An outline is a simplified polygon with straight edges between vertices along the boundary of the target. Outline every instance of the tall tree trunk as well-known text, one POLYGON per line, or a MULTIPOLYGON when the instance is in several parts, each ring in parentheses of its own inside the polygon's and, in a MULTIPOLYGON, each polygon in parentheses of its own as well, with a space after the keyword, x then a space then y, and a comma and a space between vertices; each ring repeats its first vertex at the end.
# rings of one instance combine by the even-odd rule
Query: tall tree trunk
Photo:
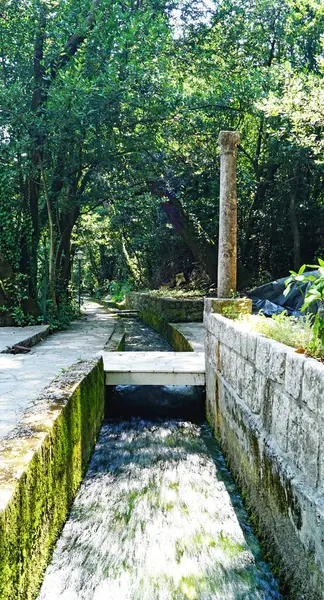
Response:
MULTIPOLYGON (((39 238, 38 209, 41 184, 41 174, 39 168, 40 163, 43 159, 44 136, 40 134, 36 125, 35 127, 32 150, 32 172, 31 176, 26 178, 26 186, 28 195, 29 209, 32 225, 30 254, 29 259, 29 293, 33 298, 37 299, 37 258, 39 238)), ((31 107, 36 119, 44 102, 44 77, 45 73, 44 60, 44 47, 46 35, 47 15, 46 13, 47 9, 45 3, 39 2, 39 14, 38 27, 34 45, 33 74, 34 72, 34 87, 31 102, 31 107)))
POLYGON ((191 251, 194 257, 197 261, 206 271, 212 282, 216 282, 217 268, 217 246, 207 238, 206 234, 202 231, 197 232, 197 227, 189 214, 185 211, 180 202, 177 198, 168 196, 168 201, 162 204, 162 208, 167 217, 177 232, 191 251))
MULTIPOLYGON (((42 0, 38 3, 39 8, 38 27, 35 39, 33 60, 34 84, 31 101, 31 107, 36 119, 47 103, 49 88, 60 70, 66 66, 72 56, 77 52, 89 33, 95 27, 95 12, 101 0, 93 0, 91 10, 86 21, 86 26, 82 33, 74 33, 67 41, 62 49, 49 65, 50 77, 45 77, 46 68, 44 64, 44 46, 46 37, 47 13, 47 3, 42 0)), ((32 224, 32 242, 25 247, 26 256, 23 261, 24 272, 29 276, 29 293, 35 300, 37 297, 37 257, 39 238, 39 226, 38 222, 39 206, 39 198, 41 187, 41 175, 39 165, 44 157, 44 146, 46 138, 44 134, 40 134, 36 126, 32 141, 31 153, 32 174, 26 177, 25 184, 25 192, 28 198, 28 206, 32 224)))
POLYGON ((140 277, 139 272, 134 266, 130 257, 126 246, 126 242, 125 238, 123 234, 121 234, 121 244, 122 252, 124 256, 127 267, 129 271, 135 282, 140 282, 140 277))
POLYGON ((71 279, 71 268, 72 264, 71 255, 71 239, 73 228, 79 216, 79 208, 77 205, 73 210, 68 213, 62 213, 60 220, 60 226, 61 234, 59 244, 57 250, 55 264, 55 268, 57 275, 57 287, 59 299, 62 298, 67 297, 69 284, 71 279))
POLYGON ((88 249, 89 258, 92 272, 96 279, 99 285, 101 283, 100 279, 100 275, 98 266, 93 252, 92 246, 93 245, 89 244, 88 249))
POLYGON ((50 248, 49 261, 49 287, 51 300, 55 311, 57 311, 56 289, 55 264, 55 228, 53 216, 51 200, 49 195, 46 178, 43 167, 41 157, 39 154, 39 161, 41 176, 42 179, 47 208, 49 229, 50 248))

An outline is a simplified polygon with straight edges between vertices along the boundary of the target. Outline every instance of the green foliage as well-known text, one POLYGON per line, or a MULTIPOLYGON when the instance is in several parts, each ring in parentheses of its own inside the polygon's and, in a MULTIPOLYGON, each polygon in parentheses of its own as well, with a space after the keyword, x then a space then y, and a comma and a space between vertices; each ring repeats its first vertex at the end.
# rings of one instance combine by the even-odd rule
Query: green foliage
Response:
POLYGON ((233 305, 226 306, 222 308, 222 315, 232 320, 235 320, 239 318, 241 313, 240 312, 234 303, 233 305))
POLYGON ((304 317, 288 317, 285 311, 278 315, 273 315, 272 318, 268 318, 263 315, 245 315, 240 317, 240 321, 243 326, 263 334, 267 337, 274 339, 282 343, 297 349, 306 354, 318 358, 322 356, 320 340, 314 336, 314 321, 312 315, 307 315, 304 317))
MULTIPOLYGON (((285 281, 285 285, 284 296, 286 296, 289 294, 292 285, 296 285, 303 297, 305 297, 305 293, 302 284, 306 281, 310 281, 307 276, 304 275, 307 265, 302 265, 298 272, 290 270, 290 277, 285 281)), ((311 280, 317 279, 313 276, 311 276, 311 280)))
POLYGON ((91 296, 95 299, 100 300, 104 298, 108 294, 109 290, 109 280, 102 285, 97 285, 93 288, 91 296))
POLYGON ((110 281, 131 279, 137 287, 156 287, 169 283, 177 272, 188 274, 194 269, 206 270, 206 245, 216 252, 219 185, 218 134, 221 129, 238 129, 241 133, 238 168, 239 259, 255 277, 266 272, 269 279, 287 273, 287 262, 297 270, 301 262, 311 262, 323 245, 323 95, 322 91, 324 12, 322 0, 295 2, 288 0, 219 0, 209 13, 190 0, 168 4, 162 0, 144 0, 140 3, 80 0, 65 2, 30 0, 26 2, 5 2, 0 17, 1 72, 0 89, 0 249, 15 271, 28 276, 28 294, 37 299, 37 271, 41 257, 50 272, 49 298, 58 304, 62 293, 68 302, 74 247, 85 246, 84 283, 89 292, 100 294, 110 281), (184 212, 183 222, 169 216, 177 203, 184 212), (78 44, 67 54, 63 49, 69 44, 78 44))
POLYGON ((55 311, 51 302, 52 301, 47 301, 47 322, 50 326, 52 332, 68 329, 72 321, 80 317, 80 314, 78 304, 74 301, 70 301, 62 302, 55 311))
POLYGON ((293 283, 297 285, 304 297, 304 302, 301 310, 305 311, 315 305, 316 305, 316 312, 314 322, 314 338, 320 340, 323 353, 324 351, 324 261, 319 258, 318 261, 318 265, 303 265, 298 272, 290 271, 291 275, 286 281, 286 289, 284 294, 287 295, 293 283), (307 267, 312 268, 317 270, 318 276, 310 275, 303 275, 307 267), (302 283, 309 283, 305 293, 300 287, 302 283))
POLYGON ((0 281, 0 288, 5 300, 5 304, 0 307, 0 313, 9 314, 16 326, 20 326, 33 325, 37 323, 35 316, 26 313, 23 308, 23 302, 28 299, 27 290, 27 276, 20 274, 16 274, 11 277, 1 280, 0 281))
POLYGON ((111 297, 111 301, 114 302, 120 302, 124 299, 125 295, 125 294, 129 293, 132 289, 132 284, 128 281, 114 281, 110 282, 108 290, 111 297))

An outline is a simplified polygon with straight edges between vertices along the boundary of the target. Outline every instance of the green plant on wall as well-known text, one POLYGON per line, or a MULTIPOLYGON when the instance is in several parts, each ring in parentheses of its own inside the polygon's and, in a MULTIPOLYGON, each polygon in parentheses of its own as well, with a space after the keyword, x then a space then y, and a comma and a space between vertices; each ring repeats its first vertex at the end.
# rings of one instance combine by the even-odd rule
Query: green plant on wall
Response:
POLYGON ((285 282, 286 286, 284 293, 285 297, 289 292, 292 284, 296 284, 298 288, 304 297, 304 302, 301 310, 304 311, 317 304, 317 309, 314 321, 314 338, 319 338, 321 342, 322 350, 324 349, 324 262, 322 259, 318 259, 318 265, 303 265, 298 272, 290 271, 291 275, 285 282), (304 274, 307 267, 317 270, 317 275, 309 274, 304 274), (309 281, 309 285, 304 293, 302 284, 307 283, 309 281))
POLYGON ((36 319, 33 315, 29 315, 24 312, 23 303, 29 298, 26 290, 27 286, 27 277, 20 273, 15 273, 12 277, 8 277, 0 280, 0 291, 6 303, 0 306, 0 313, 4 314, 9 313, 14 322, 17 326, 22 326, 35 324, 36 319))
POLYGON ((238 308, 233 304, 233 305, 224 306, 222 309, 221 314, 226 317, 233 320, 238 319, 240 316, 240 312, 238 308))

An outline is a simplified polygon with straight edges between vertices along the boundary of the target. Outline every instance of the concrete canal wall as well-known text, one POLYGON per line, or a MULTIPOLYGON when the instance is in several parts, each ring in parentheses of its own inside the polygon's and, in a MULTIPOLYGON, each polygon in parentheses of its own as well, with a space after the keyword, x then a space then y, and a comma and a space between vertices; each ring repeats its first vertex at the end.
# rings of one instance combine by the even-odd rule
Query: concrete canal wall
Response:
POLYGON ((213 313, 212 300, 206 299, 204 319, 206 330, 206 400, 208 420, 220 440, 233 473, 240 484, 247 503, 252 513, 256 528, 282 581, 288 597, 292 599, 318 600, 324 597, 324 449, 323 442, 324 428, 324 366, 317 361, 296 353, 293 349, 258 334, 243 330, 239 323, 213 313))
POLYGON ((72 502, 79 487, 98 434, 104 414, 104 376, 102 359, 78 363, 55 380, 51 384, 25 415, 11 437, 0 444, 0 600, 33 600, 38 590, 56 539, 66 519, 72 502))
POLYGON ((137 310, 141 319, 166 339, 172 347, 178 351, 194 351, 193 347, 185 335, 174 326, 175 323, 202 323, 203 319, 203 309, 204 305, 202 299, 176 299, 164 297, 158 297, 148 293, 132 292, 126 295, 126 308, 137 310))

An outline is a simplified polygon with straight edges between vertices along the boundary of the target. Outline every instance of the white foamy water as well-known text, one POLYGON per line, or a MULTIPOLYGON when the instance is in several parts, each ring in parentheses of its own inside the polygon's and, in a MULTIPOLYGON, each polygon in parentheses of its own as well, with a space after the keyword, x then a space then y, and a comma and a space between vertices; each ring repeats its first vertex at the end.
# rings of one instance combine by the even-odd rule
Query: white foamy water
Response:
POLYGON ((127 422, 107 424, 103 427, 87 473, 49 565, 38 600, 262 600, 280 599, 277 585, 262 558, 258 543, 252 531, 238 492, 226 468, 220 451, 208 427, 178 420, 167 420, 156 422, 133 419, 127 422))

